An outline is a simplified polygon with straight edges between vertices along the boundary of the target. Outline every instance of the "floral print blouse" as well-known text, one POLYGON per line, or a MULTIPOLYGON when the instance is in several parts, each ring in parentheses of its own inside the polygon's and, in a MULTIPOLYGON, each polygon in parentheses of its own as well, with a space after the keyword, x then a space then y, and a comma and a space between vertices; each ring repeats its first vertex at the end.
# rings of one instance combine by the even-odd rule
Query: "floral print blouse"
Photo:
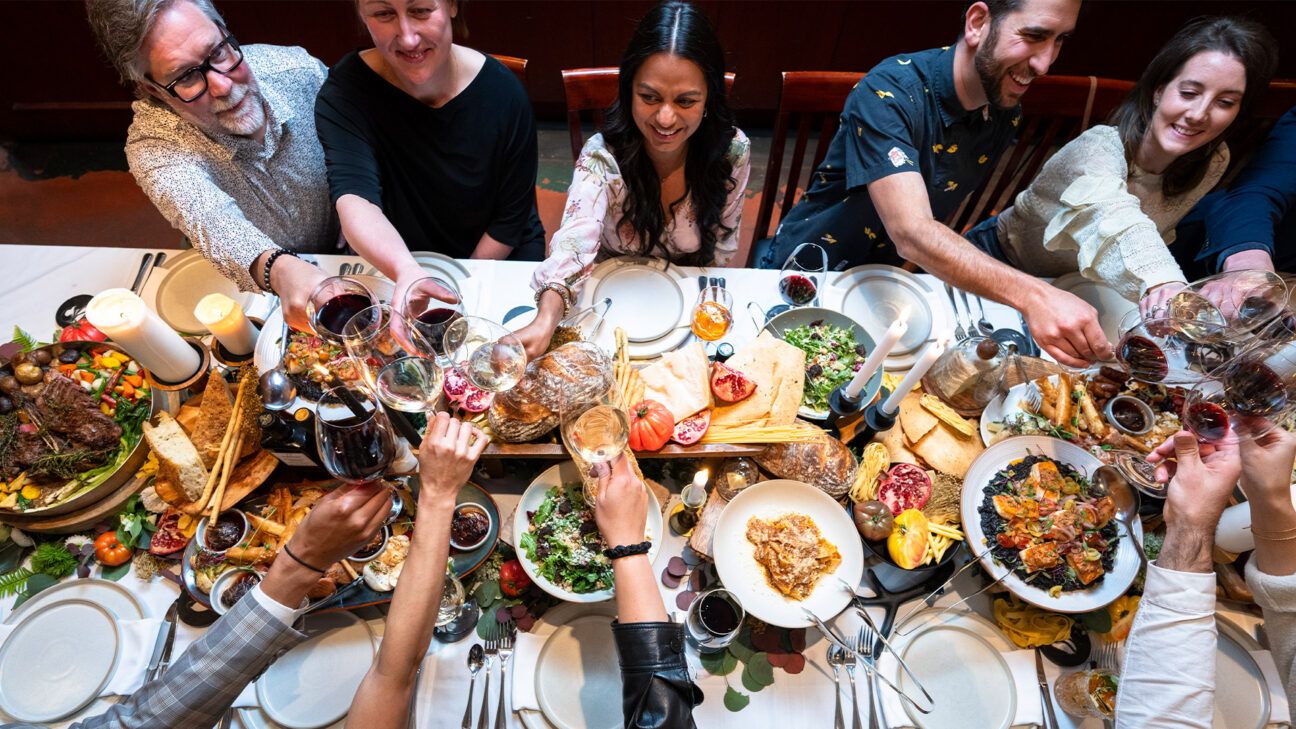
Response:
MULTIPOLYGON (((562 283, 576 290, 599 260, 639 251, 638 236, 629 224, 619 227, 628 191, 612 151, 607 147, 601 134, 595 134, 585 145, 575 167, 560 228, 552 238, 547 259, 535 270, 532 288, 539 291, 549 282, 562 283)), ((715 245, 715 265, 724 266, 732 259, 738 247, 742 206, 750 170, 750 142, 741 130, 737 130, 726 155, 732 165, 733 188, 728 194, 721 220, 724 229, 715 245)), ((667 221, 662 237, 651 250, 674 260, 699 249, 701 237, 691 199, 687 198, 676 207, 674 216, 667 221)))

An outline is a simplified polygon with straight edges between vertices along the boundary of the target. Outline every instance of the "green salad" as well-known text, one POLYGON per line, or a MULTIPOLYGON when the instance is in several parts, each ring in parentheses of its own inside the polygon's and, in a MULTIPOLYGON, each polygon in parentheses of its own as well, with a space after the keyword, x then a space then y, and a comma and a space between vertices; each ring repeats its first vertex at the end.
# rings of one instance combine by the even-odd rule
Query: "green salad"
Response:
POLYGON ((802 405, 816 411, 829 411, 828 399, 833 390, 850 379, 863 363, 863 358, 866 354, 865 347, 857 343, 852 329, 839 327, 819 321, 814 323, 785 330, 783 340, 804 351, 807 355, 805 383, 802 400, 802 405))
POLYGON ((602 553, 606 546, 595 524, 593 510, 586 502, 581 483, 566 483, 549 489, 539 507, 533 512, 528 512, 529 528, 521 537, 521 546, 527 557, 544 577, 561 588, 580 594, 610 589, 613 585, 613 571, 611 563, 602 553))

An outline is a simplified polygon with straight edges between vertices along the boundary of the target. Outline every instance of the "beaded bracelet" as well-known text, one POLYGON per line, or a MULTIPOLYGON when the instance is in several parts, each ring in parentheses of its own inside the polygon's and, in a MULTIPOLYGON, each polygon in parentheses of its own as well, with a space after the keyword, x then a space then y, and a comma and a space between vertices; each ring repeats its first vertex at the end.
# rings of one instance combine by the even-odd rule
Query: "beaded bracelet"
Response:
POLYGON ((625 557, 648 553, 651 547, 651 542, 644 541, 640 543, 631 545, 621 545, 609 548, 603 551, 604 556, 611 560, 615 560, 625 557))
POLYGON ((551 281, 547 283, 535 293, 535 302, 538 309, 543 295, 547 291, 553 291, 558 294, 563 303, 564 310, 563 313, 564 318, 570 311, 573 305, 575 297, 571 288, 565 284, 551 281))
POLYGON ((304 561, 292 552, 287 544, 284 544, 282 548, 287 555, 302 566, 306 568, 322 575, 326 574, 326 570, 314 566, 304 561))
POLYGON ((300 258, 295 252, 285 249, 279 249, 270 254, 265 263, 263 274, 263 290, 268 293, 275 293, 272 288, 271 283, 271 269, 273 265, 280 256, 287 255, 300 259, 300 258))

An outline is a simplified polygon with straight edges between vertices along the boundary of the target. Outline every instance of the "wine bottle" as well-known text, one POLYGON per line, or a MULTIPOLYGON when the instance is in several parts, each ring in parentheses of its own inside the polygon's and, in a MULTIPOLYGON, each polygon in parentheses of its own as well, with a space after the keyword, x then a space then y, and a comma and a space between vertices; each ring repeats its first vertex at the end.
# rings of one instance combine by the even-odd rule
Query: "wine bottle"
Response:
POLYGON ((261 444, 264 449, 270 452, 286 465, 298 467, 322 467, 318 454, 313 421, 314 415, 309 409, 302 407, 290 415, 268 411, 260 413, 258 420, 262 435, 261 444))

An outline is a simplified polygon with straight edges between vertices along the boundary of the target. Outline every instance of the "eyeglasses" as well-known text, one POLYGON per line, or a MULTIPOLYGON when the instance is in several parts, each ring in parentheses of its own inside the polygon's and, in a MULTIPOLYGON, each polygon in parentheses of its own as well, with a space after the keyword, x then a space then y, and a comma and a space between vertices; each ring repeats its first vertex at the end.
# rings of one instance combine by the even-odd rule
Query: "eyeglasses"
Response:
POLYGON ((192 102, 201 97, 208 89, 207 73, 213 70, 223 74, 228 74, 236 69, 242 62, 244 57, 238 42, 232 34, 227 34, 211 52, 203 63, 185 70, 173 81, 160 87, 173 96, 186 103, 192 102))

